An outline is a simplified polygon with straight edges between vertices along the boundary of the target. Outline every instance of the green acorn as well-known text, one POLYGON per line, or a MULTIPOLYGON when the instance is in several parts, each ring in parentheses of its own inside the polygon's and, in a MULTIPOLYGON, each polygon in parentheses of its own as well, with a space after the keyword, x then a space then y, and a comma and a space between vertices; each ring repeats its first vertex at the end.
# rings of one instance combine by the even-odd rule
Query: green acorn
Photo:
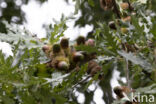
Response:
POLYGON ((77 45, 85 44, 85 37, 83 36, 79 36, 76 40, 77 45))
POLYGON ((52 60, 51 64, 53 68, 61 70, 68 70, 69 68, 70 62, 69 64, 69 59, 63 56, 57 56, 52 60))

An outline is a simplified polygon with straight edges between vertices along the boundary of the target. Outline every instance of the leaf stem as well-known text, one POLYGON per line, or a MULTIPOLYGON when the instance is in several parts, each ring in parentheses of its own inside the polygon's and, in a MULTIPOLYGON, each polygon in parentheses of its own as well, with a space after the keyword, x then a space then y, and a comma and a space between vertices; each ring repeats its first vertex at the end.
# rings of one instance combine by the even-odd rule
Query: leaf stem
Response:
POLYGON ((129 63, 127 59, 125 59, 126 63, 126 76, 127 84, 128 88, 131 88, 130 80, 129 73, 129 63))

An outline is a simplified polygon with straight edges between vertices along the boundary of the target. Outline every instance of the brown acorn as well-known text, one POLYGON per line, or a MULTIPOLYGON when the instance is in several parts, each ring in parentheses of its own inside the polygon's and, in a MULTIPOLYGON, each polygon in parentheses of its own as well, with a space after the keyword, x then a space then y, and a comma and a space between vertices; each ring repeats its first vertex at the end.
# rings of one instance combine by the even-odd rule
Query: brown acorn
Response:
POLYGON ((85 37, 83 36, 79 36, 76 40, 77 45, 82 45, 80 44, 84 45, 85 43, 85 37))
POLYGON ((126 86, 122 86, 121 88, 124 93, 128 94, 129 93, 133 91, 128 87, 126 86))
POLYGON ((72 58, 73 62, 77 63, 83 60, 84 58, 83 54, 82 54, 79 52, 76 52, 72 53, 72 58))
POLYGON ((113 89, 113 90, 115 94, 116 94, 119 99, 124 97, 122 88, 118 86, 113 89))
POLYGON ((119 99, 124 97, 123 93, 128 94, 131 92, 135 91, 133 89, 132 91, 129 87, 125 86, 118 86, 113 89, 115 94, 116 94, 119 99))
POLYGON ((123 20, 121 21, 126 22, 130 22, 131 20, 131 16, 128 16, 121 19, 123 20))
POLYGON ((87 73, 90 74, 93 68, 97 66, 98 64, 94 61, 93 60, 88 62, 88 66, 87 73))
POLYGON ((113 1, 111 0, 100 0, 100 4, 101 8, 105 10, 109 10, 113 8, 113 1))
POLYGON ((92 39, 88 39, 85 43, 85 45, 90 46, 95 46, 95 41, 92 39))
POLYGON ((43 52, 45 53, 47 57, 50 57, 51 47, 51 45, 44 45, 42 48, 43 52))
POLYGON ((109 25, 110 28, 116 30, 115 22, 114 21, 110 21, 108 25, 109 25))
POLYGON ((92 76, 93 76, 102 69, 98 64, 98 63, 92 60, 90 62, 89 60, 88 66, 87 73, 91 75, 92 76))
POLYGON ((90 74, 93 76, 96 74, 98 73, 96 72, 98 72, 102 69, 99 65, 97 66, 92 69, 90 74))
POLYGON ((125 2, 126 3, 121 3, 120 5, 123 10, 125 10, 129 9, 129 4, 125 2))

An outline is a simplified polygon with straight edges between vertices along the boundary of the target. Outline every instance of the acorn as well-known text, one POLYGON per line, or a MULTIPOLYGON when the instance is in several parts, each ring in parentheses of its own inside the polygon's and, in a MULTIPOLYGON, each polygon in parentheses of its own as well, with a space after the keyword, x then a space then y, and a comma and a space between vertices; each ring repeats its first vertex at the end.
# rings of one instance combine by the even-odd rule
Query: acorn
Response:
POLYGON ((85 45, 90 46, 95 46, 95 41, 92 39, 88 39, 85 43, 85 45))
POLYGON ((69 39, 67 38, 62 38, 60 42, 60 45, 62 49, 66 49, 69 48, 69 39))
POLYGON ((114 92, 118 97, 119 98, 123 98, 124 97, 123 93, 128 94, 131 92, 134 92, 134 90, 131 90, 129 87, 125 86, 120 86, 122 87, 118 86, 114 88, 114 92))
POLYGON ((87 73, 91 75, 92 76, 93 76, 102 69, 96 61, 91 60, 90 62, 89 60, 88 66, 87 73))
POLYGON ((44 45, 42 48, 43 52, 45 53, 47 57, 50 57, 51 47, 51 45, 44 45))
POLYGON ((83 54, 82 54, 79 52, 75 52, 72 54, 72 58, 73 62, 77 63, 83 60, 84 58, 83 54))
POLYGON ((94 61, 92 60, 88 62, 88 66, 87 73, 90 74, 93 68, 97 66, 97 63, 94 61))
POLYGON ((77 45, 82 45, 80 44, 84 45, 85 43, 85 37, 83 36, 79 36, 76 40, 77 45))
POLYGON ((71 53, 71 50, 69 46, 69 39, 67 38, 62 38, 60 42, 61 49, 63 50, 66 57, 70 57, 71 53))
POLYGON ((92 69, 90 74, 92 75, 90 76, 95 76, 93 75, 97 74, 97 72, 99 72, 102 68, 98 65, 92 69))
POLYGON ((108 25, 109 25, 110 28, 116 30, 115 22, 114 21, 110 21, 108 25))
POLYGON ((51 64, 53 68, 61 70, 68 70, 69 68, 70 62, 69 64, 69 59, 63 56, 57 56, 52 60, 51 64))
POLYGON ((131 16, 126 16, 128 17, 122 18, 123 23, 124 22, 130 22, 131 20, 131 16))
POLYGON ((122 28, 124 27, 120 28, 121 32, 124 34, 128 33, 128 29, 126 28, 122 28))
POLYGON ((126 3, 121 3, 120 5, 123 10, 127 10, 129 8, 129 4, 125 2, 126 3))
POLYGON ((50 54, 50 58, 52 59, 58 56, 65 56, 65 54, 62 50, 60 46, 60 44, 54 44, 52 48, 52 52, 50 54))
POLYGON ((43 52, 47 51, 45 50, 50 50, 50 47, 48 45, 44 45, 42 48, 43 52))
POLYGON ((113 90, 115 94, 116 94, 118 98, 123 98, 124 97, 122 88, 118 86, 113 89, 113 90))
POLYGON ((68 63, 65 61, 60 61, 58 64, 58 69, 63 70, 67 70, 69 67, 68 63))
POLYGON ((135 91, 130 89, 130 88, 126 86, 122 86, 121 88, 123 92, 127 94, 133 91, 135 91))
POLYGON ((54 44, 52 48, 53 53, 59 53, 61 50, 61 48, 59 44, 54 44))
POLYGON ((112 9, 113 5, 113 1, 111 0, 100 0, 100 4, 101 8, 105 10, 109 10, 112 9))

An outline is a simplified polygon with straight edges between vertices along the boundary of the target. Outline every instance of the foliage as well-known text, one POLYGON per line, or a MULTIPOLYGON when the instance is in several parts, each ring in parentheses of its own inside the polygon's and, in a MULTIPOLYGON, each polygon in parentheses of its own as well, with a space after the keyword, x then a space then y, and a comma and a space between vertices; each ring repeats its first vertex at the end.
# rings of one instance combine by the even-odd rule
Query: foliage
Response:
POLYGON ((94 102, 93 99, 95 89, 94 91, 90 91, 88 87, 92 84, 96 82, 103 92, 103 99, 106 104, 121 104, 122 100, 116 100, 113 97, 111 82, 113 74, 116 70, 120 72, 120 77, 126 77, 127 79, 126 83, 119 79, 120 86, 126 86, 130 85, 131 88, 135 89, 136 93, 139 92, 142 94, 153 94, 155 98, 156 90, 155 84, 156 82, 156 49, 155 43, 156 37, 156 22, 155 8, 152 3, 156 3, 148 1, 147 4, 143 4, 135 0, 130 1, 134 10, 133 11, 137 14, 132 15, 131 11, 121 11, 121 14, 125 12, 132 17, 131 21, 125 23, 121 21, 121 25, 118 25, 116 19, 120 19, 111 10, 105 11, 99 7, 99 1, 91 0, 76 0, 76 12, 81 9, 82 15, 77 21, 76 24, 77 25, 83 26, 87 24, 91 24, 95 27, 91 35, 95 38, 96 47, 94 48, 87 46, 80 46, 76 48, 82 50, 86 51, 90 53, 97 52, 97 57, 96 61, 102 66, 102 71, 98 72, 95 76, 91 77, 86 74, 87 68, 87 63, 80 66, 81 70, 77 71, 74 70, 68 73, 63 72, 53 69, 48 69, 44 63, 48 61, 41 49, 45 43, 49 44, 53 44, 58 42, 61 37, 64 36, 64 32, 67 28, 66 21, 71 18, 62 18, 60 22, 59 22, 54 25, 49 26, 50 30, 46 33, 49 33, 46 38, 40 39, 30 34, 28 31, 19 29, 18 25, 9 24, 6 22, 2 22, 6 24, 7 33, 0 33, 0 40, 6 42, 10 44, 12 48, 13 56, 5 57, 1 50, 0 53, 0 96, 2 104, 29 104, 27 103, 34 104, 75 104, 79 103, 76 96, 74 92, 76 91, 84 94, 85 98, 84 104, 89 104, 94 102), (110 20, 114 20, 117 28, 116 30, 112 29, 107 25, 110 20), (128 29, 128 33, 123 33, 120 28, 124 27, 128 29), (100 74, 103 78, 98 79, 100 74), (39 74, 35 74, 38 70, 39 74))

